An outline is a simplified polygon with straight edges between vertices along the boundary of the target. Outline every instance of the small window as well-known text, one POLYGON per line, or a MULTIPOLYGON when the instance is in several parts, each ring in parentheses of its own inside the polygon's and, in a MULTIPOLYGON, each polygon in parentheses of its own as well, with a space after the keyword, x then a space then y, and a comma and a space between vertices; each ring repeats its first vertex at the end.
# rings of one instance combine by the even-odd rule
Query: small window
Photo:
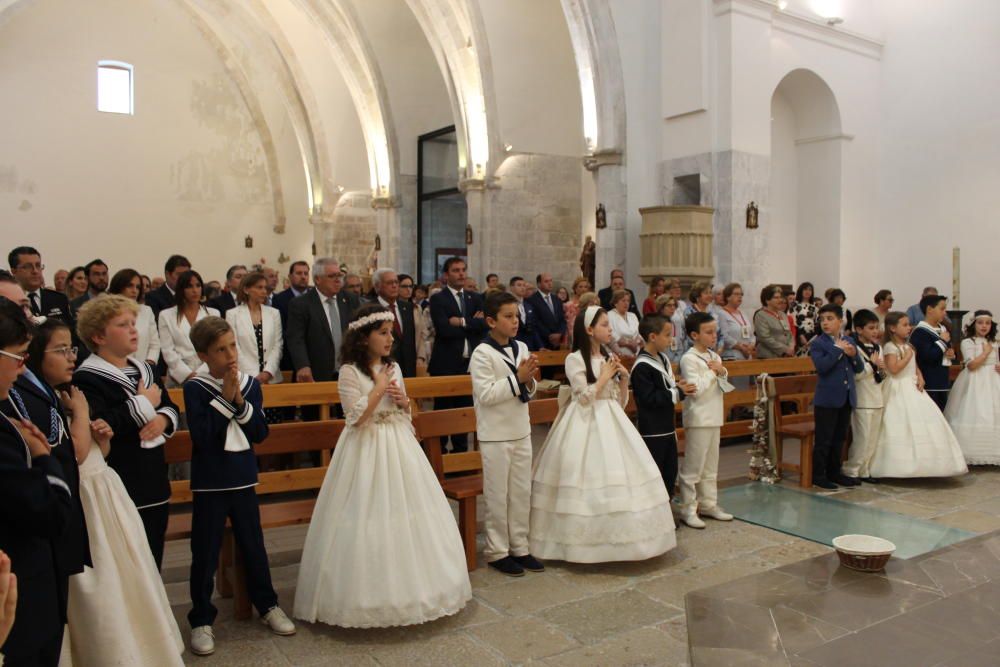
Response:
POLYGON ((99 61, 98 66, 98 110, 102 112, 116 113, 132 115, 134 111, 133 106, 133 66, 127 63, 114 61, 99 61))

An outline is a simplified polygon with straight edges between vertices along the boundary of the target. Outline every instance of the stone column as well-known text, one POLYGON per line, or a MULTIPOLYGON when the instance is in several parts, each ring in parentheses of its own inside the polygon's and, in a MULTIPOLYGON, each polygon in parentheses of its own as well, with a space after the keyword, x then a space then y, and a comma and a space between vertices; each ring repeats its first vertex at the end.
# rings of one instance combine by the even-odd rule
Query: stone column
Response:
MULTIPOLYGON (((627 176, 621 153, 614 151, 599 151, 584 157, 584 166, 594 174, 597 203, 605 206, 607 227, 603 229, 597 229, 595 240, 596 247, 595 280, 598 284, 592 286, 596 290, 606 285, 611 270, 615 268, 624 268, 626 260, 627 190, 627 176)), ((593 212, 583 211, 584 216, 593 215, 593 212)))
POLYGON ((472 244, 467 246, 468 265, 467 274, 481 280, 481 275, 490 263, 490 258, 493 257, 496 230, 491 215, 494 190, 500 188, 494 179, 462 179, 459 184, 459 190, 465 194, 467 209, 467 224, 472 234, 472 244))
POLYGON ((399 214, 401 202, 398 196, 372 198, 371 204, 376 216, 376 230, 381 242, 381 249, 378 254, 378 267, 389 267, 394 269, 398 272, 403 271, 399 263, 400 259, 401 237, 399 214))
POLYGON ((334 255, 334 241, 333 237, 334 223, 333 214, 332 213, 315 213, 309 217, 309 221, 313 229, 313 237, 314 257, 324 257, 334 255))

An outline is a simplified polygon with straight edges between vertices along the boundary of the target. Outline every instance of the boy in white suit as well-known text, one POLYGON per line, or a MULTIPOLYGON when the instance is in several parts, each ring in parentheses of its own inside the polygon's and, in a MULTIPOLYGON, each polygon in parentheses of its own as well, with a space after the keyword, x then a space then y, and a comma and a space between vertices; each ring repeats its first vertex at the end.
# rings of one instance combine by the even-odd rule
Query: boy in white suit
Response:
POLYGON ((853 322, 855 332, 853 340, 863 361, 863 371, 855 374, 857 404, 851 415, 852 440, 847 461, 842 465, 842 473, 849 478, 870 483, 878 483, 870 475, 868 466, 878 440, 884 406, 881 384, 885 377, 884 362, 878 342, 880 335, 880 323, 875 313, 865 308, 854 313, 853 322))
POLYGON ((680 370, 684 380, 695 386, 695 392, 684 399, 683 410, 683 423, 685 430, 685 454, 679 475, 680 519, 691 528, 704 528, 705 524, 698 515, 729 522, 734 517, 717 505, 717 475, 721 427, 724 421, 723 386, 729 391, 728 374, 718 354, 713 351, 717 342, 717 325, 713 316, 703 312, 694 312, 685 319, 685 328, 692 345, 680 360, 680 370))
POLYGON ((469 364, 483 467, 486 514, 486 556, 489 566, 508 576, 524 576, 524 570, 544 571, 543 565, 530 555, 528 541, 531 487, 532 446, 528 403, 535 390, 534 374, 538 367, 537 359, 523 342, 516 340, 518 328, 518 300, 513 294, 503 292, 489 295, 484 305, 485 319, 490 329, 482 344, 474 348, 469 364))

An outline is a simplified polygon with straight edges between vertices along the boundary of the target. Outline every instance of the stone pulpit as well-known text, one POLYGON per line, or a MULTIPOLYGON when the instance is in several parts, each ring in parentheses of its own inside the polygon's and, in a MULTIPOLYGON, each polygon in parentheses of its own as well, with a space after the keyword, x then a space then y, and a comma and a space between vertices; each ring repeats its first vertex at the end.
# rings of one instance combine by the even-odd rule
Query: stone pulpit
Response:
POLYGON ((639 208, 642 219, 640 238, 641 257, 640 264, 640 276, 648 283, 653 276, 678 277, 686 290, 697 281, 711 282, 714 275, 713 258, 713 208, 693 205, 675 205, 639 208))

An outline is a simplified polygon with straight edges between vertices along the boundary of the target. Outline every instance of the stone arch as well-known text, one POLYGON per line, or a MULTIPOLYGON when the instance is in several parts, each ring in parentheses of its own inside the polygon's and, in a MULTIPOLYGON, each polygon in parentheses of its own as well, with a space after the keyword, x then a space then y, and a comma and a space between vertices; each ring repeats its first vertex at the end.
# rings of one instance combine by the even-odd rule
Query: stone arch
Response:
POLYGON ((771 99, 771 153, 769 197, 770 202, 768 238, 780 247, 770 249, 771 256, 794 266, 794 282, 809 280, 820 288, 840 285, 840 262, 843 144, 852 138, 842 132, 840 109, 832 89, 819 75, 809 69, 795 69, 783 76, 773 91, 771 99))

